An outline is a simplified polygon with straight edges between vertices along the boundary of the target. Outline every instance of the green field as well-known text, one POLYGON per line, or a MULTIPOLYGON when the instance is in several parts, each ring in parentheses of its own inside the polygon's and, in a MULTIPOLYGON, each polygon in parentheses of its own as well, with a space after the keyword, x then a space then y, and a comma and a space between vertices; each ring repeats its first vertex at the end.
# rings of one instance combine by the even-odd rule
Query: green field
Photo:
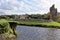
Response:
POLYGON ((45 27, 53 27, 60 28, 60 23, 56 22, 52 21, 54 22, 47 22, 35 21, 30 21, 26 20, 28 21, 24 20, 20 20, 19 19, 18 24, 23 25, 35 26, 39 26, 42 27, 40 26, 45 27))
POLYGON ((32 26, 36 26, 43 27, 50 27, 55 28, 53 27, 57 28, 60 28, 60 23, 54 21, 50 22, 44 22, 38 21, 26 20, 8 20, 8 22, 15 22, 20 25, 32 26))

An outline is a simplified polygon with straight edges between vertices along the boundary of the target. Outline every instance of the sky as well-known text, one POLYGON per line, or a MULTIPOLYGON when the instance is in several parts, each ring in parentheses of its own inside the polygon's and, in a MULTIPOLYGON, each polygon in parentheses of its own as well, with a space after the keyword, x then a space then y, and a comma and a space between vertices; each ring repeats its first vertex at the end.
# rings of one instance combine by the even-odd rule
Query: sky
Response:
POLYGON ((49 12, 49 8, 54 4, 55 4, 55 6, 58 10, 59 13, 60 11, 60 0, 0 0, 0 15, 7 14, 35 14, 39 13, 40 14, 44 14, 48 12, 49 12))

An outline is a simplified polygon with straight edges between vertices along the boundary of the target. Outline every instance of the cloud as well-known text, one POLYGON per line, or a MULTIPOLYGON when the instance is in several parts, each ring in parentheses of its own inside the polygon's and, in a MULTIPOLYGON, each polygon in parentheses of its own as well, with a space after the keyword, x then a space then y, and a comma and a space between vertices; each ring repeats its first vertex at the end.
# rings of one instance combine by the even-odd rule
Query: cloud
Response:
POLYGON ((24 2, 22 0, 19 4, 19 9, 22 9, 24 5, 24 2))
POLYGON ((55 4, 59 12, 60 10, 60 4, 59 6, 60 0, 51 0, 53 1, 49 0, 0 0, 0 11, 7 13, 6 14, 10 13, 11 14, 15 13, 16 14, 20 14, 18 13, 23 14, 21 13, 25 14, 23 13, 30 13, 28 14, 35 13, 40 13, 41 14, 49 12, 50 5, 51 7, 53 3, 54 4, 55 4))

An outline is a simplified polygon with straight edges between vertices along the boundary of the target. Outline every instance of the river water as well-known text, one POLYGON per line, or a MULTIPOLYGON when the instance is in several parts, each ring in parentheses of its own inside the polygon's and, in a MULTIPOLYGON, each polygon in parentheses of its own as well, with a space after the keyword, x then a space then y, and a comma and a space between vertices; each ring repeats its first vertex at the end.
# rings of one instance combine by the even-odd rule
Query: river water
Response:
POLYGON ((47 28, 37 27, 25 26, 20 26, 18 25, 16 29, 18 34, 17 39, 18 40, 60 40, 60 29, 52 28, 47 28))

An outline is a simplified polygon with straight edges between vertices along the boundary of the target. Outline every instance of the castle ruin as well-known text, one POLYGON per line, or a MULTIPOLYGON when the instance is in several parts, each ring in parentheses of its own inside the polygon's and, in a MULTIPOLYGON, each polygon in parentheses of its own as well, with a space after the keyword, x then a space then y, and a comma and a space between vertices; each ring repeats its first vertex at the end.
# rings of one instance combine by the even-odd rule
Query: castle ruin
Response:
POLYGON ((50 15, 51 13, 50 18, 51 20, 56 21, 57 17, 57 8, 53 7, 56 5, 53 4, 51 8, 50 6, 50 15))

